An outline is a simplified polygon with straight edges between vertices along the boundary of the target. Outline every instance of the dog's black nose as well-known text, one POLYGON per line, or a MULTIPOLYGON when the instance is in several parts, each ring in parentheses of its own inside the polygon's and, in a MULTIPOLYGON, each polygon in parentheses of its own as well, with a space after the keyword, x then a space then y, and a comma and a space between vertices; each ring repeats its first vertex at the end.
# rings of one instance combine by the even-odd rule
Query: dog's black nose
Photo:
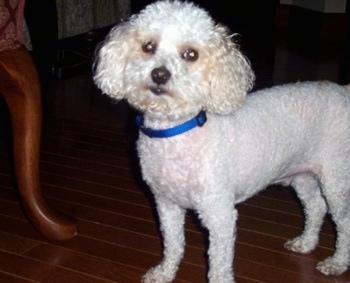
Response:
POLYGON ((171 75, 170 71, 166 68, 162 66, 163 67, 156 68, 152 70, 151 75, 153 82, 154 82, 159 85, 161 84, 165 84, 169 79, 171 76, 171 75))

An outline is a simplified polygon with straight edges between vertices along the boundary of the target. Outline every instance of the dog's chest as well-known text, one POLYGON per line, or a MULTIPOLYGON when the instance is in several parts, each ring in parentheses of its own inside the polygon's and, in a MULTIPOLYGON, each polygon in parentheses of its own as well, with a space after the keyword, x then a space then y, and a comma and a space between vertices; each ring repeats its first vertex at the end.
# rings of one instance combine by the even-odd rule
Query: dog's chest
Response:
POLYGON ((145 137, 138 140, 138 150, 143 177, 150 187, 153 193, 163 195, 169 197, 183 206, 188 207, 193 207, 196 198, 200 198, 206 182, 205 171, 203 167, 207 167, 207 163, 204 152, 207 150, 206 145, 200 140, 185 139, 159 140, 156 141, 145 137))

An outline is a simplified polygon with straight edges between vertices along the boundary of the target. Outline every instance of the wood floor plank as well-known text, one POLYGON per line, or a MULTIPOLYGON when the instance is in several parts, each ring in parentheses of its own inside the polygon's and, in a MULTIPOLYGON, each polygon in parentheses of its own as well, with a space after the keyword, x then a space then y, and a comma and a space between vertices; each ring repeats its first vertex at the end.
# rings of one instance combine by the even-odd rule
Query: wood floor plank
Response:
POLYGON ((47 184, 52 187, 51 183, 57 187, 61 187, 65 189, 68 189, 83 193, 96 195, 96 192, 102 192, 97 195, 102 196, 109 198, 117 198, 121 200, 129 198, 130 202, 130 198, 136 203, 145 204, 145 199, 140 189, 140 188, 131 191, 130 187, 136 187, 137 185, 136 181, 117 179, 116 177, 102 176, 96 176, 95 180, 92 173, 88 172, 83 172, 78 176, 72 177, 68 175, 64 175, 58 170, 55 174, 43 172, 42 177, 43 186, 47 184), (106 180, 103 184, 98 179, 104 178, 106 180), (91 175, 85 179, 84 176, 91 175), (130 189, 126 189, 127 186, 130 189), (125 196, 123 199, 123 195, 125 196))
POLYGON ((17 254, 22 254, 28 250, 29 250, 38 245, 40 243, 37 241, 33 240, 8 233, 0 232, 0 250, 6 252, 17 254))
POLYGON ((19 277, 13 274, 11 274, 5 273, 0 271, 0 282, 5 283, 39 283, 39 281, 30 280, 26 278, 19 277))
MULTIPOLYGON (((105 175, 112 177, 124 177, 124 179, 131 177, 131 173, 134 173, 132 169, 132 163, 129 158, 124 158, 120 157, 116 158, 116 164, 112 164, 107 162, 98 162, 94 159, 90 160, 85 156, 79 156, 79 154, 72 155, 64 155, 63 153, 57 154, 47 151, 41 151, 41 165, 46 172, 53 172, 45 164, 50 163, 51 167, 56 165, 58 169, 59 168, 65 166, 69 168, 73 168, 87 171, 105 175)), ((54 173, 56 173, 56 167, 51 168, 54 169, 54 173)), ((70 176, 72 176, 74 172, 70 172, 70 176)))
POLYGON ((114 281, 107 280, 73 271, 68 269, 57 267, 46 263, 42 263, 38 261, 34 261, 25 257, 9 253, 5 253, 0 250, 0 271, 7 273, 16 274, 21 277, 24 277, 34 281, 45 282, 60 283, 64 282, 71 283, 81 282, 92 283, 110 283, 114 281))
POLYGON ((40 244, 24 254, 24 256, 35 259, 41 262, 46 263, 60 267, 64 267, 68 269, 78 271, 82 273, 91 275, 95 277, 107 279, 116 282, 128 282, 139 283, 138 277, 142 274, 142 270, 130 266, 122 265, 117 262, 110 261, 100 258, 77 252, 52 245, 44 244, 40 244))
POLYGON ((117 213, 127 214, 144 217, 144 218, 149 219, 153 217, 153 214, 149 206, 136 204, 132 203, 123 202, 116 199, 105 197, 98 196, 97 194, 92 195, 57 187, 49 186, 45 186, 45 192, 48 197, 56 199, 63 199, 68 200, 73 203, 79 203, 90 207, 94 207, 99 209, 117 213))

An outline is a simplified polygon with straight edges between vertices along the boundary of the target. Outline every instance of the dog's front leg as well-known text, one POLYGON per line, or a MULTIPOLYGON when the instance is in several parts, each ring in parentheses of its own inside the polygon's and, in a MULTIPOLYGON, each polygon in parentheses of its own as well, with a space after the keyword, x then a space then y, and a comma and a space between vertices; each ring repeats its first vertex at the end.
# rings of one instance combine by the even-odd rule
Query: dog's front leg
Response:
POLYGON ((208 253, 209 257, 209 269, 208 278, 210 283, 233 283, 234 281, 232 264, 233 266, 234 245, 236 234, 236 227, 237 213, 233 203, 227 202, 217 202, 213 201, 204 206, 202 210, 198 211, 204 225, 209 231, 209 249, 208 253))
POLYGON ((184 230, 185 210, 176 204, 162 197, 156 197, 157 209, 160 222, 160 227, 163 238, 163 258, 159 265, 152 268, 143 276, 142 281, 144 283, 166 283, 171 282, 174 278, 178 269, 179 264, 183 256, 185 243, 184 230))

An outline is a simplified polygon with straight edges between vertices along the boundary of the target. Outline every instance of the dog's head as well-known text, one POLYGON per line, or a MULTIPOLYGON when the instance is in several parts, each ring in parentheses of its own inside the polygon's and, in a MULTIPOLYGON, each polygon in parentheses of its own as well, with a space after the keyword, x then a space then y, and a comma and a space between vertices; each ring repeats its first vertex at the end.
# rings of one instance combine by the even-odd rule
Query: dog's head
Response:
POLYGON ((165 0, 151 4, 138 14, 131 17, 129 21, 120 24, 113 28, 98 51, 95 63, 94 81, 103 92, 116 99, 125 99, 133 106, 142 112, 156 116, 174 119, 187 115, 195 114, 201 110, 215 113, 224 114, 234 111, 244 100, 246 94, 252 86, 254 80, 254 76, 249 63, 237 48, 225 27, 214 22, 207 12, 188 2, 173 1, 165 0))

